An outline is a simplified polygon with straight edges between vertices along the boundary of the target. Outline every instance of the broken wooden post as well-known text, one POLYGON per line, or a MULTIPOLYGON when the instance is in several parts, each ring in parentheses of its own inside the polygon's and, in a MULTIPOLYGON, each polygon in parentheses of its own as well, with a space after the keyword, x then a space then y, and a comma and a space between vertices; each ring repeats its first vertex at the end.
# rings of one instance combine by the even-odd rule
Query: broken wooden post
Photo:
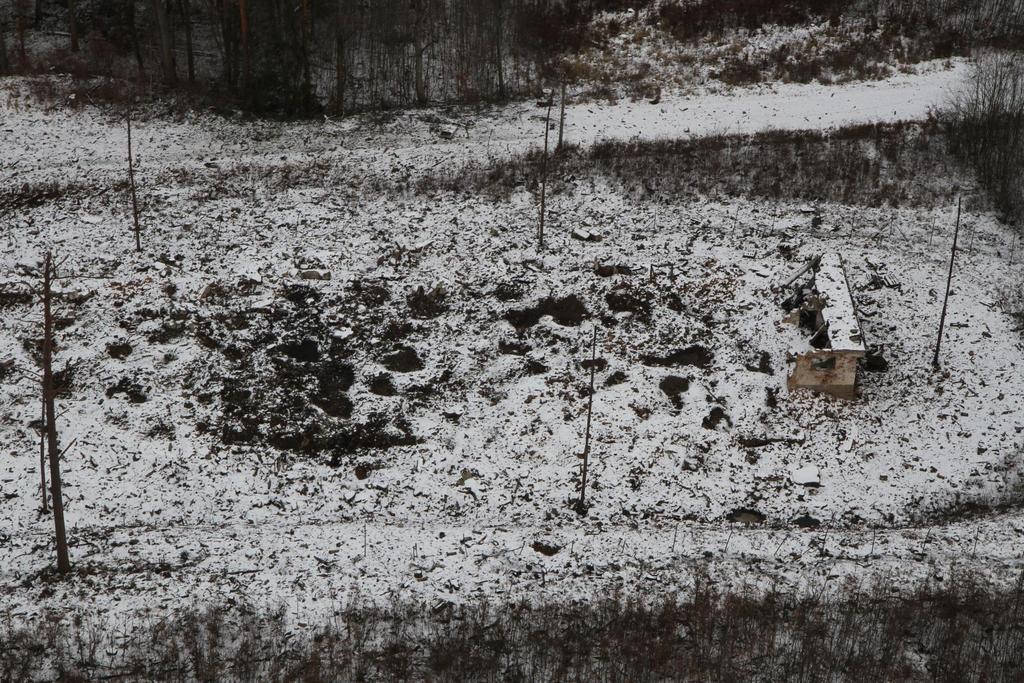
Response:
POLYGON ((951 288, 951 283, 954 267, 961 213, 962 198, 958 198, 957 215, 953 242, 944 301, 940 318, 939 331, 932 362, 933 368, 937 369, 939 366, 939 356, 948 306, 948 301, 951 288))
POLYGON ((588 403, 582 466, 580 495, 577 507, 578 514, 582 515, 586 514, 585 496, 588 471, 591 435, 592 415, 596 368, 596 352, 597 326, 595 325, 593 330, 591 363, 590 364, 590 389, 588 403))
POLYGON ((563 147, 565 116, 566 84, 564 76, 561 83, 560 104, 560 118, 558 140, 556 148, 556 152, 560 152, 563 147))
POLYGON ((129 183, 132 203, 133 221, 133 225, 137 253, 141 251, 141 242, 139 213, 134 175, 132 145, 131 125, 132 115, 131 94, 128 105, 127 120, 127 142, 129 183))
POLYGON ((540 217, 538 237, 538 250, 543 250, 544 244, 545 200, 546 202, 546 184, 548 153, 548 146, 550 119, 550 115, 552 103, 552 99, 549 99, 547 105, 547 112, 545 120, 545 131, 541 175, 541 194, 540 217))
POLYGON ((40 468, 42 513, 48 513, 47 495, 46 464, 45 446, 46 436, 46 403, 44 399, 41 404, 40 443, 40 468))

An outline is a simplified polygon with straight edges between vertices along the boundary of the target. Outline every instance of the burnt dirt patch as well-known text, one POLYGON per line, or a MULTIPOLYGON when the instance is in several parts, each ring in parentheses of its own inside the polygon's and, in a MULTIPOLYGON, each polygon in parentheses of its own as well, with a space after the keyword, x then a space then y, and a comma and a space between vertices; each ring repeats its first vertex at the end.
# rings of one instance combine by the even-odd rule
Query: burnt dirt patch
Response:
POLYGON ((414 445, 422 441, 413 434, 411 427, 403 417, 390 418, 383 414, 374 414, 364 421, 348 425, 331 435, 328 464, 334 467, 340 466, 348 462, 351 456, 368 451, 383 451, 394 447, 414 445))
POLYGON ((542 299, 535 306, 509 311, 504 318, 518 330, 522 331, 534 326, 545 316, 549 316, 559 325, 572 327, 579 326, 590 315, 584 303, 574 294, 566 297, 556 298, 550 297, 542 299))
POLYGON ((109 356, 114 359, 126 359, 132 352, 133 348, 131 344, 126 341, 122 342, 112 342, 107 344, 106 349, 109 356))
POLYGON ((625 287, 619 287, 607 293, 605 300, 610 311, 617 313, 629 313, 639 317, 648 317, 651 313, 653 296, 648 292, 639 288, 625 287))
POLYGON ((372 393, 379 396, 395 396, 398 392, 394 385, 393 380, 391 375, 387 373, 380 373, 368 379, 367 386, 368 390, 372 393))
POLYGON ((381 359, 381 364, 388 369, 394 372, 407 373, 420 371, 425 367, 416 350, 411 347, 403 345, 397 345, 392 351, 384 355, 381 359))
POLYGON ((713 430, 718 428, 723 423, 731 427, 733 422, 723 408, 716 405, 702 421, 702 427, 706 429, 713 430))
MULTIPOLYGON (((347 292, 329 295, 308 284, 290 284, 278 291, 271 305, 257 309, 244 308, 245 302, 211 306, 210 315, 196 324, 196 335, 211 352, 210 373, 222 388, 208 398, 219 400, 218 430, 224 444, 252 447, 271 447, 297 454, 326 459, 331 465, 340 465, 359 454, 418 442, 404 419, 380 413, 355 419, 356 406, 350 394, 356 378, 352 355, 367 339, 381 334, 396 323, 387 304, 391 299, 389 291, 376 285, 356 283, 347 292)), ((386 357, 388 369, 422 368, 422 363, 413 348, 399 345, 386 357)), ((369 389, 380 396, 396 394, 390 375, 382 374, 368 380, 369 389)))
POLYGON ((744 508, 740 508, 732 511, 727 517, 727 520, 734 523, 741 523, 750 525, 757 524, 761 524, 766 520, 766 516, 762 513, 756 510, 744 508))
POLYGON ((681 367, 690 366, 704 369, 709 367, 714 358, 714 354, 703 346, 697 345, 692 345, 686 348, 673 351, 664 356, 650 355, 644 356, 642 360, 645 365, 659 367, 681 367))
POLYGON ((123 377, 108 388, 105 393, 108 398, 116 396, 122 396, 131 403, 143 403, 147 401, 148 397, 143 387, 127 377, 123 377))
POLYGON ((673 375, 670 375, 663 378, 659 384, 659 388, 670 400, 677 409, 682 409, 682 400, 681 395, 689 389, 690 379, 673 375))
POLYGON ((26 287, 15 284, 0 284, 0 309, 8 307, 21 306, 30 305, 33 301, 33 296, 31 291, 26 287))
POLYGON ((448 310, 446 301, 447 295, 442 286, 438 285, 429 291, 420 285, 407 296, 407 304, 411 315, 416 318, 423 319, 434 319, 448 310))

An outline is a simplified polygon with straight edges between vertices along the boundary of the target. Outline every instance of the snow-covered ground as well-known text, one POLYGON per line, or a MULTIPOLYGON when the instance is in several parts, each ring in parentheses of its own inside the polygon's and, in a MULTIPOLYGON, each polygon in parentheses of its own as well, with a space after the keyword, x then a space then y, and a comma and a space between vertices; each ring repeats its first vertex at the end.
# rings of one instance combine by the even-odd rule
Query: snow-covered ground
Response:
MULTIPOLYGON (((477 113, 465 108, 405 112, 378 124, 363 116, 312 124, 231 123, 204 114, 169 120, 163 116, 134 123, 134 146, 141 178, 170 169, 200 172, 241 164, 326 163, 338 165, 335 173, 400 175, 506 157, 543 144, 545 109, 529 102, 477 113)), ((824 129, 858 123, 924 119, 932 107, 940 106, 969 73, 969 63, 959 60, 949 69, 936 69, 913 75, 901 74, 884 81, 856 83, 840 86, 773 84, 696 97, 668 96, 660 103, 620 101, 615 104, 570 104, 566 109, 565 142, 586 145, 601 140, 644 140, 781 130, 824 129)), ((125 175, 125 122, 87 108, 82 113, 65 107, 46 112, 26 102, 27 92, 15 81, 6 89, 4 117, 0 125, 0 182, 20 184, 57 177, 63 182, 95 182, 102 172, 125 175)), ((556 101, 551 121, 559 115, 556 101)))
MULTIPOLYGON (((0 377, 0 598, 19 619, 67 603, 124 613, 236 597, 321 610, 352 595, 457 601, 489 596, 574 598, 611 591, 672 591, 704 564, 721 581, 815 586, 840 577, 890 571, 898 582, 966 566, 1004 582, 1024 554, 1024 519, 1018 513, 943 524, 960 507, 1013 500, 1024 435, 1024 342, 998 304, 1001 285, 1021 279, 1024 247, 1010 265, 1011 234, 988 214, 967 214, 948 323, 941 373, 930 366, 954 218, 949 206, 929 211, 705 199, 685 206, 638 203, 587 179, 550 198, 546 250, 536 251, 536 199, 524 189, 503 202, 462 195, 359 194, 356 188, 522 150, 538 143, 535 107, 518 106, 472 118, 465 112, 408 113, 380 127, 362 119, 316 124, 234 123, 198 116, 175 122, 154 116, 134 127, 144 213, 143 255, 133 253, 125 193, 103 189, 123 179, 123 129, 95 110, 44 112, 8 103, 0 129, 0 191, 54 180, 81 186, 57 201, 12 210, 0 226, 0 283, 10 292, 49 247, 66 259, 58 364, 72 360, 71 387, 60 403, 64 475, 73 562, 89 571, 58 585, 37 578, 51 562, 51 519, 38 516, 38 390, 30 377, 36 308, 14 302, 0 306, 0 363, 14 359, 16 369, 0 377), (813 254, 838 250, 846 260, 868 343, 883 347, 889 371, 862 374, 862 399, 854 404, 786 390, 791 335, 774 288, 813 254), (595 327, 599 355, 587 517, 572 511, 583 443, 590 343, 595 327), (329 164, 317 185, 276 191, 267 173, 310 163, 329 164), (213 186, 236 164, 245 164, 242 194, 213 186), (821 485, 799 484, 812 466, 821 485), (582 229, 602 239, 584 241, 571 234, 582 229)), ((920 118, 965 71, 957 69, 842 87, 786 86, 733 96, 569 108, 566 135, 573 143, 920 118)))

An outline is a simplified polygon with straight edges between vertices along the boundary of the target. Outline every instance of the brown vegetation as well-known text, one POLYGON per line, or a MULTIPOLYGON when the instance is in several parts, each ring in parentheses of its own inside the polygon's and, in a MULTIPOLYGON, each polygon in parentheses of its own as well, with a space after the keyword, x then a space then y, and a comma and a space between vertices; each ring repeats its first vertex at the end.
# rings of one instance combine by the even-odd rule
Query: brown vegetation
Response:
POLYGON ((283 610, 261 612, 245 606, 222 606, 131 624, 112 632, 95 620, 44 615, 31 628, 0 622, 0 679, 167 681, 205 680, 230 681, 633 681, 701 680, 928 681, 1019 681, 1024 673, 1024 576, 1011 589, 994 590, 973 577, 952 575, 922 583, 905 594, 895 594, 884 580, 867 587, 813 588, 801 596, 779 592, 721 591, 700 576, 688 595, 652 601, 610 599, 579 605, 394 605, 388 608, 347 607, 317 630, 296 636, 283 610))
MULTIPOLYGON (((553 159, 549 175, 554 178, 572 178, 574 182, 600 179, 635 195, 664 199, 718 195, 813 201, 826 201, 873 206, 929 206, 949 202, 955 193, 958 162, 950 154, 944 129, 933 121, 924 123, 866 124, 830 131, 771 131, 750 135, 723 135, 700 138, 633 142, 600 142, 589 148, 567 148, 553 159)), ((522 184, 530 187, 538 182, 539 153, 534 152, 487 167, 472 165, 446 178, 424 178, 420 183, 420 190, 447 189, 459 191, 473 188, 503 196, 522 184)))

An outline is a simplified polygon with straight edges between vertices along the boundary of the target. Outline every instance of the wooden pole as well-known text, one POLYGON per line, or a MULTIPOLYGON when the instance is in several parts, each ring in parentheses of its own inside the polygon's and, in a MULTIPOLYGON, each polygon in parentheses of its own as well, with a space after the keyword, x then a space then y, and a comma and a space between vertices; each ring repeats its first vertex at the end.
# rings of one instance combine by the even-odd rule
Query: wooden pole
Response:
POLYGON ((580 496, 577 507, 577 512, 582 515, 586 513, 586 506, 585 499, 589 460, 591 433, 593 400, 595 391, 596 355, 597 325, 593 330, 591 363, 590 372, 590 390, 588 404, 582 467, 580 496))
POLYGON ((141 235, 137 195, 134 174, 131 130, 132 110, 131 98, 129 100, 127 118, 127 137, 128 159, 128 170, 130 190, 132 203, 133 221, 133 225, 136 247, 136 252, 141 252, 141 235))
POLYGON ((56 393, 52 367, 53 345, 53 324, 51 287, 53 276, 53 264, 51 252, 47 252, 44 263, 43 302, 44 308, 43 365, 42 389, 45 417, 45 426, 49 458, 51 485, 51 496, 55 528, 57 567, 59 573, 68 573, 70 568, 63 508, 59 459, 60 453, 58 446, 54 403, 56 393))
POLYGON ((940 320, 939 330, 932 363, 933 367, 938 369, 939 365, 939 356, 947 311, 955 260, 961 214, 962 198, 958 198, 956 226, 955 229, 945 295, 940 320))
POLYGON ((544 146, 542 162, 541 191, 540 219, 538 236, 539 250, 543 250, 544 244, 544 230, 546 202, 546 182, 548 155, 549 129, 551 108, 554 98, 548 100, 545 124, 544 146))
POLYGON ((563 147, 565 116, 566 84, 564 77, 561 84, 560 103, 560 118, 558 138, 556 149, 556 151, 561 151, 563 147))
POLYGON ((42 505, 41 509, 44 514, 48 512, 47 493, 45 443, 46 439, 46 404, 45 400, 41 402, 40 454, 41 501, 42 505))

